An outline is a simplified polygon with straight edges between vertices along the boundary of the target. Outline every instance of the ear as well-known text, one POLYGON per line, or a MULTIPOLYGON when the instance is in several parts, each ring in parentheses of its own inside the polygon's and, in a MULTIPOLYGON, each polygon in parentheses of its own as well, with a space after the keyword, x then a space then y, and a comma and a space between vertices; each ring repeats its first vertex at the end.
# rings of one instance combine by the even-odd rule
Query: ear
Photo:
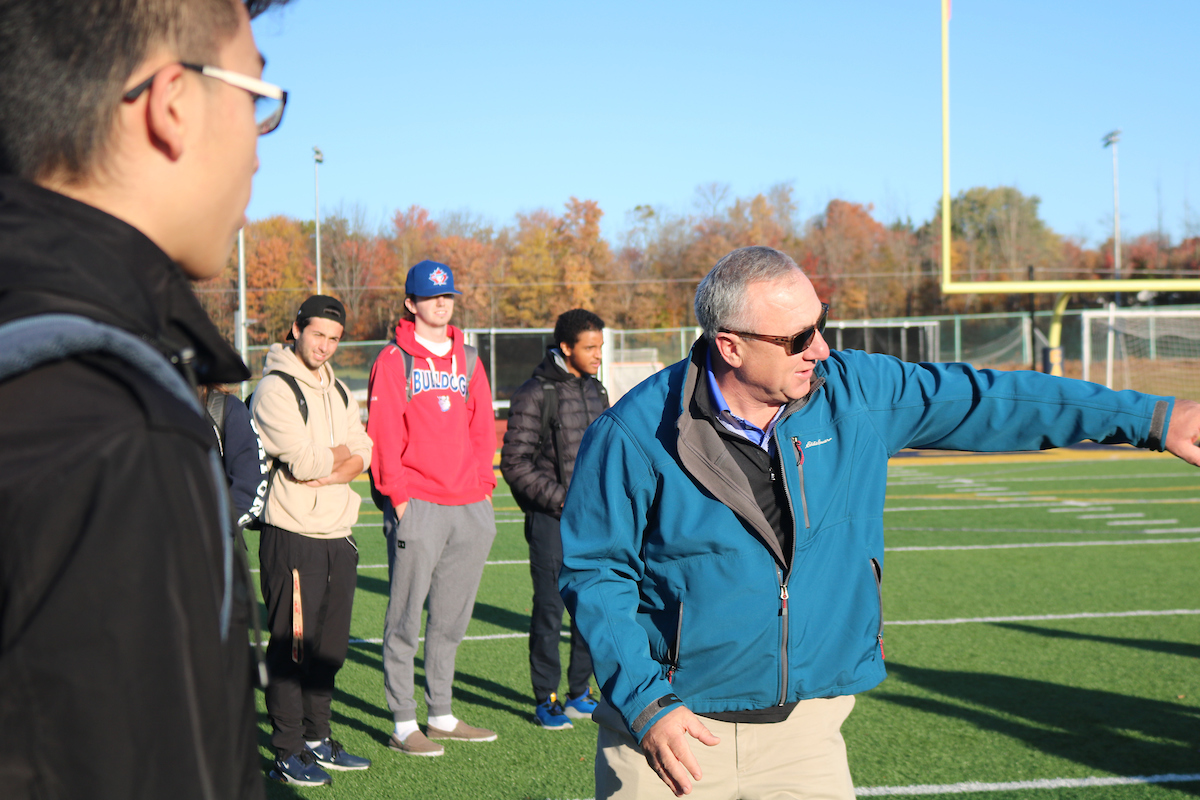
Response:
POLYGON ((148 133, 152 144, 169 159, 173 161, 177 160, 183 155, 187 125, 190 121, 189 110, 194 114, 195 104, 186 102, 194 97, 199 87, 188 84, 184 76, 186 71, 180 64, 172 64, 160 69, 147 92, 146 121, 148 133))
POLYGON ((297 324, 294 321, 291 328, 293 339, 298 340, 301 335, 301 330, 297 324))
POLYGON ((574 349, 572 345, 568 344, 564 341, 558 343, 559 350, 561 351, 564 356, 569 358, 572 354, 573 349, 574 349))
POLYGON ((741 367, 743 362, 741 350, 742 342, 729 334, 719 333, 713 344, 713 346, 719 356, 731 367, 736 369, 741 367))
POLYGON ((411 302, 410 299, 406 297, 403 302, 404 307, 407 311, 415 316, 416 312, 415 303, 411 302))

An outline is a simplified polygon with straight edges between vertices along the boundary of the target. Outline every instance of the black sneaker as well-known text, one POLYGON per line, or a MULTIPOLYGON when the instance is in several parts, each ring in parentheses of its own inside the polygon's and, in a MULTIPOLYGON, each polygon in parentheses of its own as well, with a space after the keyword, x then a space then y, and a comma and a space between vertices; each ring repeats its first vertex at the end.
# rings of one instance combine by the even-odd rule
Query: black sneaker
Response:
POLYGON ((294 785, 309 786, 328 785, 332 783, 331 777, 318 765, 314 754, 307 747, 300 752, 285 759, 277 758, 268 777, 273 780, 294 785))
POLYGON ((368 769, 372 763, 369 759, 351 754, 345 750, 339 742, 330 738, 325 738, 316 748, 310 748, 310 752, 315 756, 317 764, 326 769, 345 771, 368 769))

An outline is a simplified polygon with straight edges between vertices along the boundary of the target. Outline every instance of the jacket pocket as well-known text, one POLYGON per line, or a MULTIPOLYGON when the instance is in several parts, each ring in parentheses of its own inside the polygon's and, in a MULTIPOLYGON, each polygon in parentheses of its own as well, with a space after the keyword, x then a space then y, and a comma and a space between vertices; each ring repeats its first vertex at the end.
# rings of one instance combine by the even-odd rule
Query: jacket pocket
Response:
POLYGON ((672 682, 675 673, 680 666, 680 659, 683 624, 684 605, 681 601, 678 606, 678 612, 675 636, 667 652, 668 667, 666 675, 668 682, 672 682))
POLYGON ((884 639, 884 627, 882 589, 881 585, 882 577, 882 567, 878 560, 872 557, 870 560, 870 566, 877 591, 878 609, 879 620, 876 637, 881 660, 885 658, 883 641, 884 639))

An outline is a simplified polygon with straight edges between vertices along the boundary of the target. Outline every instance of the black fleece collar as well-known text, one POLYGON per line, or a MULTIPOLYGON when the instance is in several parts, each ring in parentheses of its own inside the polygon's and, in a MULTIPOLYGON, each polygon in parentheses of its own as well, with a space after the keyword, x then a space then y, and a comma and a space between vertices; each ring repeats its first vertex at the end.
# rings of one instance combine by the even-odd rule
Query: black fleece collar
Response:
POLYGON ((31 183, 5 175, 0 178, 0 322, 46 313, 71 313, 108 323, 140 337, 170 358, 190 348, 194 353, 193 367, 199 382, 231 383, 247 379, 250 374, 236 352, 220 334, 197 299, 185 274, 168 256, 140 231, 106 212, 31 183))

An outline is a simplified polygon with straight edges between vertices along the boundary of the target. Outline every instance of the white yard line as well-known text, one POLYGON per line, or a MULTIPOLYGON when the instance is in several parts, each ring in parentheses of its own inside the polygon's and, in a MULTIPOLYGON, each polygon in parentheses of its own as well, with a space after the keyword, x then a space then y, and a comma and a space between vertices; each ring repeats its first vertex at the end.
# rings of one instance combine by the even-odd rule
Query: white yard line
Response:
MULTIPOLYGON (((973 618, 956 618, 936 620, 885 620, 885 626, 904 626, 949 625, 971 623, 983 623, 1112 618, 1125 617, 1200 615, 1200 609, 1176 609, 1174 610, 1153 610, 1118 612, 1086 612, 1067 614, 981 617, 973 618)), ((462 641, 484 641, 514 639, 528 639, 527 632, 468 636, 464 636, 462 641)), ((349 639, 350 644, 368 644, 381 645, 383 640, 379 638, 360 639, 360 638, 349 639)), ((569 639, 569 630, 563 630, 560 635, 569 639)), ((424 637, 420 637, 419 641, 424 641, 424 637)))
POLYGON ((1156 539, 1122 540, 1075 542, 1045 542, 983 545, 935 546, 918 546, 885 548, 885 552, 949 551, 956 550, 974 550, 1017 549, 1047 547, 1066 547, 1157 544, 1194 543, 1200 542, 1200 538, 1186 538, 1182 539, 1156 539))
MULTIPOLYGON (((504 560, 488 561, 484 564, 488 566, 501 565, 527 565, 531 562, 527 559, 523 560, 504 560)), ((387 563, 380 564, 360 564, 358 567, 359 570, 375 569, 387 569, 387 563)), ((261 571, 258 568, 249 570, 253 573, 257 574, 261 571)))
POLYGON ((978 617, 974 618, 957 618, 930 620, 885 620, 885 625, 894 626, 923 625, 949 625, 969 623, 984 623, 1091 619, 1131 617, 1194 615, 1200 615, 1200 609, 1175 609, 1173 610, 1154 610, 1111 612, 1085 612, 1066 614, 978 617))
MULTIPOLYGON (((1074 542, 1050 542, 983 545, 929 546, 892 547, 885 548, 885 552, 904 552, 954 550, 1018 549, 1040 547, 1064 547, 1087 546, 1191 543, 1200 542, 1200 538, 1185 538, 1181 539, 1151 539, 1074 542)), ((501 560, 484 562, 487 566, 508 565, 528 565, 530 560, 501 560)), ((1146 533, 1200 533, 1200 528, 1184 528, 1176 530, 1168 529, 1161 531, 1146 531, 1146 533)), ((387 564, 367 564, 358 566, 358 570, 377 569, 386 569, 387 564)), ((261 570, 254 568, 249 571, 257 575, 261 570)), ((927 530, 918 528, 905 530, 927 530)), ((1063 531, 1052 531, 1059 533, 1063 531)))
POLYGON ((1064 778, 1006 782, 967 782, 951 784, 870 787, 855 787, 856 796, 876 796, 954 794, 995 791, 1058 789, 1187 782, 1200 782, 1200 774, 1161 774, 1148 776, 1114 777, 1064 778))
POLYGON ((1085 514, 1079 515, 1075 518, 1082 520, 1097 519, 1117 519, 1140 518, 1144 518, 1145 512, 1131 512, 1129 513, 1116 513, 1094 514, 1085 514))
POLYGON ((1113 520, 1106 523, 1107 526, 1120 526, 1137 525, 1141 526, 1152 525, 1173 525, 1178 524, 1178 519, 1161 519, 1157 520, 1135 519, 1133 520, 1113 520))

